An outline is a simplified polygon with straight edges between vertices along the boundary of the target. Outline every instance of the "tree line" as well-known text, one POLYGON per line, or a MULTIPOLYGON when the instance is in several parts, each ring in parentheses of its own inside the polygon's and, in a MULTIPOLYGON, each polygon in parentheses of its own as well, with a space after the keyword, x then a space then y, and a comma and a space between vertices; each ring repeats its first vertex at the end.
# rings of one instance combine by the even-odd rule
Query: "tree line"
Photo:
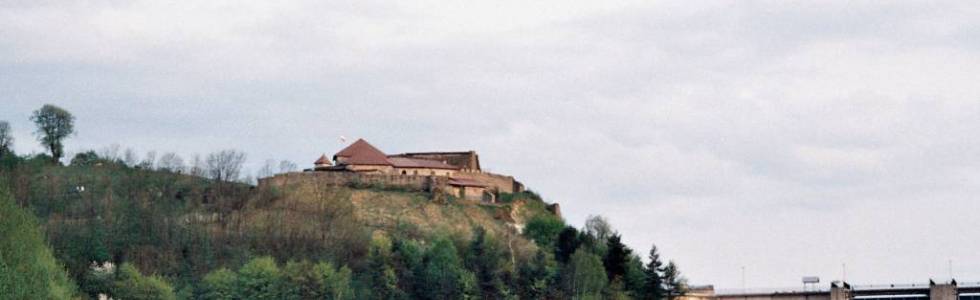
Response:
MULTIPOLYGON (((119 145, 111 145, 98 151, 92 150, 84 151, 75 155, 71 163, 99 162, 95 159, 124 164, 128 166, 149 170, 158 170, 209 178, 221 181, 253 183, 258 178, 268 177, 280 173, 294 172, 300 168, 294 163, 287 160, 266 160, 253 176, 243 174, 243 167, 248 158, 244 152, 232 149, 226 149, 210 153, 204 156, 194 155, 192 159, 186 160, 174 152, 164 153, 157 158, 157 151, 149 151, 142 158, 131 148, 121 150, 119 145)), ((63 108, 50 104, 46 104, 31 113, 30 119, 37 127, 32 133, 47 152, 43 158, 48 159, 55 163, 60 163, 65 156, 65 141, 75 134, 75 116, 63 108)), ((14 156, 14 140, 12 128, 8 121, 0 120, 0 158, 14 156)))
MULTIPOLYGON (((131 149, 120 153, 118 146, 75 154, 68 165, 62 165, 64 141, 74 133, 74 117, 65 110, 47 104, 31 116, 38 128, 35 134, 48 153, 23 157, 14 154, 9 122, 0 122, 0 216, 0 283, 0 294, 39 295, 41 289, 53 299, 94 298, 104 294, 119 299, 641 299, 668 300, 684 294, 688 286, 676 263, 664 259, 653 245, 644 258, 622 242, 622 237, 603 216, 593 216, 579 229, 553 215, 540 214, 530 218, 520 234, 534 244, 529 250, 514 249, 509 241, 477 226, 467 235, 444 233, 421 235, 392 231, 379 235, 357 226, 343 195, 319 195, 323 213, 310 220, 328 227, 320 239, 305 239, 284 231, 273 222, 258 231, 244 231, 226 222, 244 211, 256 210, 275 201, 282 191, 264 190, 238 183, 246 154, 233 150, 220 151, 186 162, 175 153, 148 153, 140 159, 131 149), (50 285, 3 283, 7 282, 50 282, 50 285), (217 221, 196 221, 213 215, 217 221), (38 270, 34 273, 17 272, 25 269, 38 270)), ((259 174, 296 170, 295 164, 268 160, 259 174)), ((535 194, 509 195, 527 201, 542 201, 535 194)))

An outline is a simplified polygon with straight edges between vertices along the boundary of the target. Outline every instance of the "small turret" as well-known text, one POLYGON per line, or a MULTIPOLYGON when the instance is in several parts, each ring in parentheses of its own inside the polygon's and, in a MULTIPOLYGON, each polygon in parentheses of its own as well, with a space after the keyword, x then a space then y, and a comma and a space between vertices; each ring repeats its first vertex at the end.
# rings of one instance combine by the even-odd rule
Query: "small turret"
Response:
POLYGON ((321 157, 314 162, 315 167, 314 169, 318 170, 320 169, 324 169, 328 168, 332 166, 330 159, 324 154, 321 157))

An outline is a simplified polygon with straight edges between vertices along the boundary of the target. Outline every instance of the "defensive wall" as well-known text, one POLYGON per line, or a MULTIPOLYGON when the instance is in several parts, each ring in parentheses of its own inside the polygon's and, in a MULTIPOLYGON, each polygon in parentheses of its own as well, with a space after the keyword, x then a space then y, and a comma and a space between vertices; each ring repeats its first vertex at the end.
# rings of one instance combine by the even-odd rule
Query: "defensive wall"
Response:
POLYGON ((467 169, 463 169, 452 176, 454 177, 478 181, 488 185, 488 189, 492 190, 498 193, 517 193, 525 191, 524 185, 510 176, 503 175, 480 171, 467 169))
MULTIPOLYGON (((370 185, 402 188, 407 190, 428 192, 436 188, 447 190, 449 177, 441 176, 389 174, 367 174, 351 172, 308 171, 304 172, 294 172, 279 174, 258 180, 260 186, 284 186, 297 183, 310 184, 349 185, 370 185)), ((477 171, 462 171, 454 174, 455 177, 478 181, 488 185, 488 190, 499 196, 499 193, 515 193, 524 191, 524 186, 511 176, 502 175, 477 171)))
POLYGON ((396 175, 366 174, 362 174, 351 172, 290 172, 259 179, 259 186, 285 186, 293 184, 332 185, 342 186, 349 185, 371 185, 402 188, 407 190, 427 192, 436 187, 441 187, 447 184, 449 178, 434 176, 396 175))

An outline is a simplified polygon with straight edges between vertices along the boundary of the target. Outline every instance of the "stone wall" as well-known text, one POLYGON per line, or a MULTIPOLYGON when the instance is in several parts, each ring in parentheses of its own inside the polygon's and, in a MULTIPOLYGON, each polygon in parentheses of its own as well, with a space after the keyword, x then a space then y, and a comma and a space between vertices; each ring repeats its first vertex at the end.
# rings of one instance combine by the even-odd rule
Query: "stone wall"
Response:
POLYGON ((259 179, 259 186, 284 186, 297 183, 308 184, 349 185, 373 185, 403 188, 408 190, 421 191, 431 191, 434 187, 447 185, 447 178, 441 177, 402 175, 392 175, 362 174, 350 172, 292 172, 277 175, 270 177, 259 179))
POLYGON ((513 193, 524 192, 524 185, 514 179, 515 177, 477 171, 462 171, 456 173, 453 177, 468 179, 478 181, 487 184, 489 190, 499 193, 513 193))
MULTIPOLYGON (((448 187, 448 177, 442 176, 387 174, 344 172, 345 171, 331 172, 316 171, 308 172, 295 172, 280 174, 258 180, 260 186, 284 186, 297 183, 308 184, 349 185, 370 185, 400 188, 413 191, 429 192, 436 188, 463 198, 483 199, 482 192, 469 191, 461 196, 458 189, 448 187)), ((463 178, 478 181, 488 185, 487 190, 493 193, 494 197, 499 196, 499 193, 516 193, 524 191, 524 186, 513 177, 483 172, 457 172, 453 177, 463 178)))

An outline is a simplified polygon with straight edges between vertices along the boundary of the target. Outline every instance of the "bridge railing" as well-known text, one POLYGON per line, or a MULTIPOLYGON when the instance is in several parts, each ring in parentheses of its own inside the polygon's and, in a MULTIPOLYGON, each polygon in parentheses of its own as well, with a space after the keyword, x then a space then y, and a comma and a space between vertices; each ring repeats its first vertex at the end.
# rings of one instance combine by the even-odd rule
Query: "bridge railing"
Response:
POLYGON ((856 285, 851 285, 852 290, 877 290, 900 289, 910 289, 929 288, 929 283, 913 283, 909 284, 878 284, 856 285))
POLYGON ((715 289, 715 295, 745 295, 768 294, 779 294, 802 293, 812 293, 829 292, 830 290, 828 286, 827 288, 821 287, 808 287, 806 288, 797 286, 797 287, 767 288, 758 288, 736 289, 715 289))

